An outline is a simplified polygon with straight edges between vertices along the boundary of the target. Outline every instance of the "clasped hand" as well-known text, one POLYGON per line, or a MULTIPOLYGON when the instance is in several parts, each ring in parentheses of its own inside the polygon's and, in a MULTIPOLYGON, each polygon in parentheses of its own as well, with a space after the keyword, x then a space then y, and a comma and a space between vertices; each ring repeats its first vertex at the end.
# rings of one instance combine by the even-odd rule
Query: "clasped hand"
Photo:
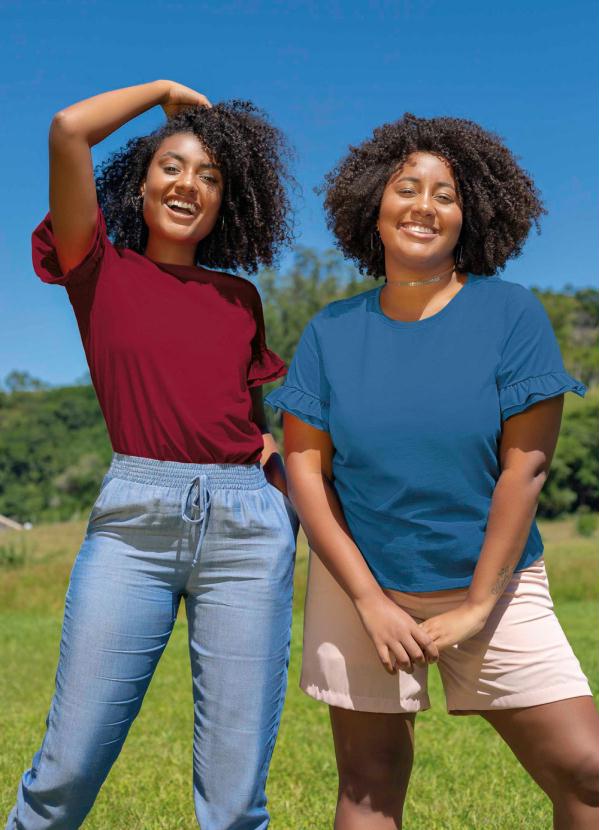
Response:
POLYGON ((413 671, 414 665, 423 666, 437 661, 441 650, 468 639, 478 633, 485 625, 486 615, 479 607, 464 603, 453 610, 434 616, 419 624, 390 598, 382 593, 355 602, 356 608, 366 630, 373 642, 380 660, 387 672, 394 674, 400 669, 409 673, 413 671))
POLYGON ((438 660, 438 649, 430 635, 419 626, 415 620, 382 592, 377 592, 354 602, 363 625, 373 642, 382 665, 388 673, 394 674, 400 669, 407 672, 413 672, 413 665, 425 666, 438 660))
POLYGON ((456 608, 438 615, 431 617, 420 624, 420 628, 429 635, 439 651, 467 640, 481 631, 487 621, 487 614, 478 606, 464 603, 456 608))

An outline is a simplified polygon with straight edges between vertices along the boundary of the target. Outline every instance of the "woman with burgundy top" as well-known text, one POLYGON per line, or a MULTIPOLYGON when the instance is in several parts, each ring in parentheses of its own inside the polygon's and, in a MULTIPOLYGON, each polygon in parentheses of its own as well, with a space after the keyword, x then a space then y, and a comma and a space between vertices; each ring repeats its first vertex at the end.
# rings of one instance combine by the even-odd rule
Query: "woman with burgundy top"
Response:
POLYGON ((50 213, 33 233, 33 263, 41 280, 65 286, 77 319, 90 371, 115 453, 92 514, 69 584, 56 684, 43 743, 23 777, 7 827, 13 830, 71 829, 80 827, 124 742, 173 627, 182 598, 187 612, 195 710, 193 765, 195 809, 202 830, 256 830, 269 824, 264 788, 286 686, 291 610, 292 575, 297 519, 286 496, 282 463, 265 425, 260 386, 286 373, 284 363, 266 347, 260 297, 250 281, 204 267, 255 269, 271 262, 278 246, 289 239, 283 137, 251 105, 237 102, 212 107, 203 95, 171 81, 158 81, 94 96, 55 115, 50 132, 50 213), (170 118, 156 133, 131 141, 105 163, 95 183, 90 148, 135 116, 159 104, 170 118))

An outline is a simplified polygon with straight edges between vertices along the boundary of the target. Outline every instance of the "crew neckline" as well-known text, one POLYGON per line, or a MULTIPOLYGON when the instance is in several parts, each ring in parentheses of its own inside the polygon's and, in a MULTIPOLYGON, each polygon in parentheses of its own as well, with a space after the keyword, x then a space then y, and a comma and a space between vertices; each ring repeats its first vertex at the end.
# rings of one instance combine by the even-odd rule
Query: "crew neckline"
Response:
POLYGON ((459 291, 448 301, 444 307, 434 314, 421 320, 408 321, 396 320, 386 315, 383 310, 381 304, 381 292, 385 285, 378 286, 374 291, 372 305, 374 310, 383 322, 395 328, 414 329, 432 324, 439 319, 447 316, 453 308, 461 302, 462 296, 466 291, 474 282, 472 275, 467 272, 466 279, 459 291))

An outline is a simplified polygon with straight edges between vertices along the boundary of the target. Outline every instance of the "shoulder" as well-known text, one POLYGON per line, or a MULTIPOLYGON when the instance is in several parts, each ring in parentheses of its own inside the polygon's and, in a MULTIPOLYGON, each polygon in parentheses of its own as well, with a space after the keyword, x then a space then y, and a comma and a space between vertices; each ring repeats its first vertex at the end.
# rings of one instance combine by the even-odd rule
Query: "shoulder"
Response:
POLYGON ((532 290, 518 283, 509 281, 497 276, 485 277, 471 276, 470 278, 473 282, 473 288, 480 298, 501 300, 516 305, 525 305, 528 303, 535 304, 539 302, 532 290))
POLYGON ((203 271, 213 280, 219 283, 224 287, 237 296, 259 304, 261 303, 261 296, 257 287, 251 280, 231 273, 202 268, 203 271))
POLYGON ((508 326, 523 318, 543 318, 546 314, 543 304, 532 290, 518 283, 505 280, 500 277, 470 277, 473 281, 471 296, 475 299, 475 302, 485 308, 486 313, 492 312, 499 313, 508 326))
POLYGON ((337 323, 352 325, 355 320, 365 312, 378 288, 376 288, 364 291, 352 296, 331 302, 318 312, 312 319, 309 325, 313 326, 317 331, 324 330, 333 327, 337 323))

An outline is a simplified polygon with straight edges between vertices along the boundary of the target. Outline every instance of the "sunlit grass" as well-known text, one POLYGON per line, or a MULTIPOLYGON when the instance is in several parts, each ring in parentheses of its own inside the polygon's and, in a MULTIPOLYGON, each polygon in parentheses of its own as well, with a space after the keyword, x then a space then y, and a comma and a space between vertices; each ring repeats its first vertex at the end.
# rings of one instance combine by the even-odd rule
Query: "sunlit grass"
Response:
MULTIPOLYGON (((40 742, 53 685, 65 589, 72 561, 84 531, 84 523, 41 526, 27 533, 0 535, 0 547, 10 540, 25 546, 25 564, 0 570, 0 621, 2 625, 0 689, 0 732, 2 736, 0 812, 5 815, 12 805, 18 780, 40 742)), ((446 715, 437 672, 431 671, 432 709, 418 718, 416 762, 407 803, 405 827, 411 830, 539 830, 550 827, 550 809, 543 795, 519 767, 505 746, 479 718, 452 718, 446 715)), ((191 789, 191 750, 192 702, 185 627, 179 623, 160 664, 139 717, 119 759, 84 827, 94 830, 194 830, 191 789)), ((274 830, 324 830, 332 827, 336 788, 336 775, 326 707, 308 698, 298 690, 303 598, 307 560, 305 539, 299 545, 290 683, 279 740, 274 755, 268 789, 274 830)), ((598 692, 597 538, 577 537, 573 520, 542 524, 548 571, 559 617, 594 687, 598 692)))

